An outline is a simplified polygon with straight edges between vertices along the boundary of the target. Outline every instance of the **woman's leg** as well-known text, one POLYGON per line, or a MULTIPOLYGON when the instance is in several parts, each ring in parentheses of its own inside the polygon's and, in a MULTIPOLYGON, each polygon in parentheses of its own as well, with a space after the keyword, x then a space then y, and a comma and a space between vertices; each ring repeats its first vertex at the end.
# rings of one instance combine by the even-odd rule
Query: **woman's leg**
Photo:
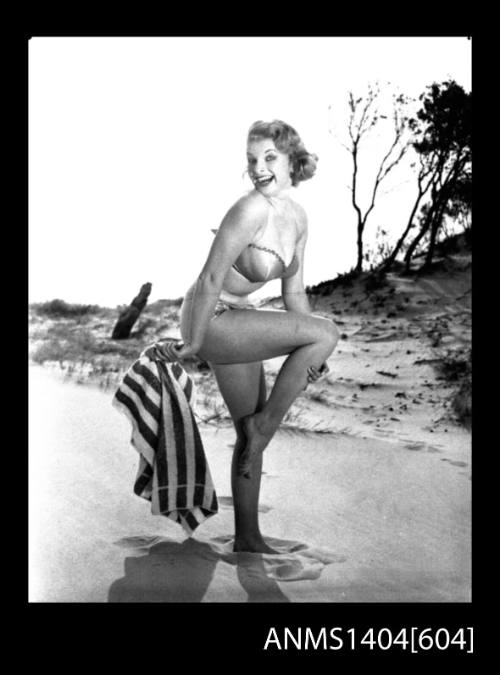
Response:
POLYGON ((211 364, 222 395, 231 415, 237 434, 231 469, 231 481, 234 505, 235 527, 234 551, 249 551, 265 553, 276 552, 266 545, 260 532, 258 520, 258 506, 262 468, 262 454, 254 461, 252 476, 250 480, 240 476, 238 470, 240 454, 245 447, 245 437, 242 430, 241 419, 258 411, 264 407, 266 399, 266 388, 264 370, 261 361, 256 363, 223 365, 211 364))
POLYGON ((202 348, 199 353, 201 357, 215 364, 243 363, 264 360, 287 354, 289 355, 282 366, 268 400, 260 412, 246 414, 241 423, 246 442, 245 450, 240 456, 240 473, 249 475, 256 459, 269 443, 285 414, 297 396, 307 385, 307 369, 311 366, 320 367, 333 351, 338 340, 338 329, 330 320, 312 315, 306 315, 290 311, 232 310, 223 314, 210 322, 202 348))
POLYGON ((255 461, 260 457, 277 430, 286 413, 299 393, 307 387, 307 368, 312 366, 320 367, 332 353, 336 345, 338 338, 337 333, 332 332, 318 337, 318 341, 297 348, 290 354, 283 364, 277 376, 269 398, 263 408, 255 413, 245 416, 241 421, 242 427, 246 440, 245 449, 240 455, 240 471, 241 475, 250 477, 256 468, 255 461))

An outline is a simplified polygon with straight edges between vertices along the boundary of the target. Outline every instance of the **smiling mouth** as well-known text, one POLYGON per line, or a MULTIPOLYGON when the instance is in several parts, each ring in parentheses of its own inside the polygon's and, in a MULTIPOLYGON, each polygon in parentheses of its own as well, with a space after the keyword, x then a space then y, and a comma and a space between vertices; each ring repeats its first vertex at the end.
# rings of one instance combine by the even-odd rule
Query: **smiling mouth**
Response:
POLYGON ((274 176, 268 176, 264 177, 255 177, 254 179, 254 183, 259 186, 265 186, 271 183, 271 182, 274 178, 274 176))

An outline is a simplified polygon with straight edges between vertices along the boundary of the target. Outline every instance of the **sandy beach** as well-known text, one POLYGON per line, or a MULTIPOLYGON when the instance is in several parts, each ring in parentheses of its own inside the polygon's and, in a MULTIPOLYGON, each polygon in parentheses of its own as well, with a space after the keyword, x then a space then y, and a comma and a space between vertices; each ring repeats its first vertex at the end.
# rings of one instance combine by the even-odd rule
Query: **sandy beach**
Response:
POLYGON ((101 652, 113 652, 113 665, 137 651, 137 625, 123 603, 144 614, 160 611, 160 643, 175 663, 251 668, 253 654, 297 660, 306 652, 324 653, 331 668, 338 656, 472 655, 478 591, 472 580, 473 455, 472 450, 472 30, 462 35, 249 35, 52 35, 29 30, 22 38, 28 73, 28 519, 28 611, 94 611, 106 614, 106 630, 86 620, 83 632, 71 620, 46 624, 58 644, 101 665, 101 652), (116 611, 125 619, 127 633, 108 614, 116 611), (335 630, 343 631, 343 647, 335 647, 335 630))
MULTIPOLYGON (((32 334, 34 361, 44 349, 44 365, 29 365, 30 602, 471 602, 471 465, 470 398, 457 405, 457 394, 471 348, 470 255, 443 259, 426 277, 389 275, 382 287, 347 282, 310 297, 314 313, 335 319, 342 336, 329 361, 330 373, 300 394, 265 452, 260 505, 261 532, 279 555, 236 554, 232 552, 233 514, 229 473, 235 432, 209 369, 192 369, 196 385, 194 408, 219 502, 219 511, 187 538, 180 526, 164 517, 151 515, 150 504, 132 493, 139 457, 130 444, 130 421, 110 404, 122 372, 116 363, 132 363, 132 354, 160 337, 178 334, 177 309, 170 304, 160 311, 151 306, 145 314, 141 336, 118 344, 109 339, 113 313, 90 315, 86 320, 50 320, 33 315, 32 334), (85 346, 80 365, 49 356, 85 346)), ((266 380, 270 389, 283 358, 265 362, 266 380)), ((263 309, 274 309, 277 301, 269 300, 263 309)))
POLYGON ((200 526, 193 538, 187 539, 178 525, 149 513, 149 504, 131 493, 138 459, 129 443, 130 423, 111 406, 111 393, 65 381, 38 366, 30 367, 30 602, 304 602, 371 602, 470 601, 470 451, 466 436, 452 447, 355 436, 344 433, 314 436, 283 431, 274 439, 265 454, 260 518, 265 537, 293 552, 277 556, 230 554, 230 540, 233 529, 229 466, 234 436, 230 429, 202 428, 202 436, 220 502, 220 513, 200 526))

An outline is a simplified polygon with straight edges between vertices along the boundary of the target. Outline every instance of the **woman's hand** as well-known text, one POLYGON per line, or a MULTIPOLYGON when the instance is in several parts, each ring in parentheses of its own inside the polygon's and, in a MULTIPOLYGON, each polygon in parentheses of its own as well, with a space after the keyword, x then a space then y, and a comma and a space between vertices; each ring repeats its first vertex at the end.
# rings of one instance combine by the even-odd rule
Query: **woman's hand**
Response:
POLYGON ((319 368, 312 366, 307 369, 308 377, 308 383, 316 382, 323 377, 329 372, 329 368, 326 362, 319 368))
POLYGON ((187 343, 169 341, 160 345, 159 347, 167 362, 173 362, 185 359, 196 355, 198 350, 196 347, 187 343))

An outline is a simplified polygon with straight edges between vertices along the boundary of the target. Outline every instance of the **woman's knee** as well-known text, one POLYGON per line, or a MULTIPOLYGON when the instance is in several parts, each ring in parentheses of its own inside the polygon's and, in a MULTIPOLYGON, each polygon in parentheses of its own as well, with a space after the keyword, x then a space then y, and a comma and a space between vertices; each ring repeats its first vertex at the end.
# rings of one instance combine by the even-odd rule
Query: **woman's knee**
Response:
POLYGON ((315 317, 316 321, 316 329, 319 341, 323 343, 330 353, 335 349, 340 336, 339 330, 335 323, 329 319, 321 317, 315 317))

